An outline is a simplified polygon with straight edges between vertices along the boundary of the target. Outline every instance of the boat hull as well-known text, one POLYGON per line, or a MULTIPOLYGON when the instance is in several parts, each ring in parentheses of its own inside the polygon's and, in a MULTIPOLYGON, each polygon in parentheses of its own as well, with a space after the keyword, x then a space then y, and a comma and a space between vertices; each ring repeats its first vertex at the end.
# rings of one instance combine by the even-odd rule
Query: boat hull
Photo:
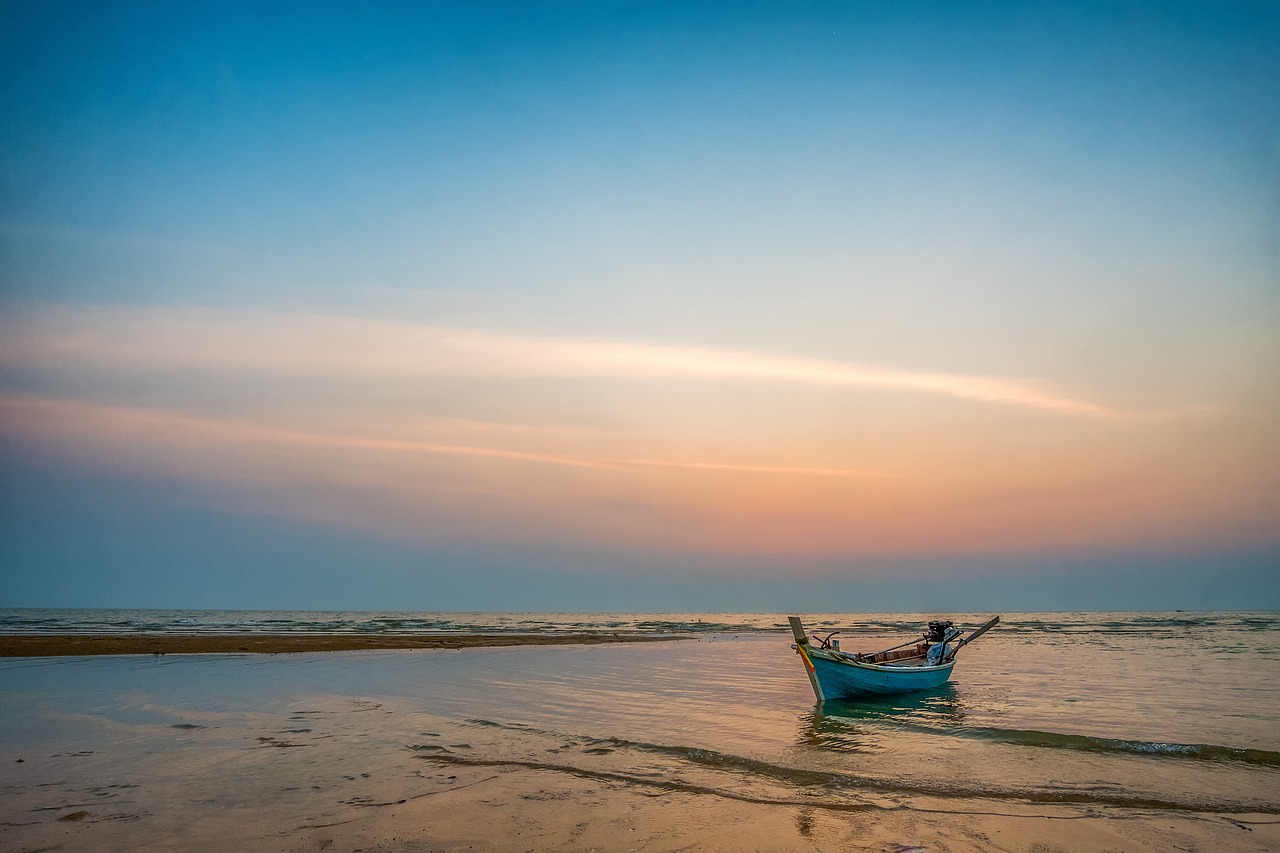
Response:
POLYGON ((808 658, 813 667, 812 674, 821 692, 819 699, 852 699, 901 694, 937 688, 948 681, 954 666, 954 661, 936 666, 899 666, 866 664, 830 657, 821 650, 809 649, 808 658))

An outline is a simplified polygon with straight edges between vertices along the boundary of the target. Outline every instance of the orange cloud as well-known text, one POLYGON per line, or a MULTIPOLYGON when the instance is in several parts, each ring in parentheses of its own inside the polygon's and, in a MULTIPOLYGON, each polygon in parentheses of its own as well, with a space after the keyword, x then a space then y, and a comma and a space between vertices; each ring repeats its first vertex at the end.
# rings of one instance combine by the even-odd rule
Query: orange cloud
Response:
MULTIPOLYGON (((415 541, 575 541, 652 550, 742 553, 878 554, 1095 547, 1143 542, 1175 543, 1229 535, 1241 543, 1274 540, 1273 513, 1257 501, 1269 485, 1244 479, 1204 481, 1193 457, 1169 466, 1161 448, 1138 452, 1132 440, 1152 444, 1143 430, 1119 443, 1095 421, 1091 440, 1012 446, 1002 437, 942 431, 953 446, 938 446, 938 436, 915 435, 879 468, 785 464, 776 450, 743 460, 722 444, 699 445, 668 436, 669 458, 635 451, 664 445, 650 437, 614 435, 592 442, 583 431, 528 429, 462 422, 436 424, 450 439, 404 438, 403 425, 322 430, 202 417, 171 411, 27 397, 0 397, 0 427, 9 439, 78 464, 192 483, 220 505, 243 512, 284 516, 415 541)), ((815 436, 815 458, 837 458, 837 436, 815 436)))

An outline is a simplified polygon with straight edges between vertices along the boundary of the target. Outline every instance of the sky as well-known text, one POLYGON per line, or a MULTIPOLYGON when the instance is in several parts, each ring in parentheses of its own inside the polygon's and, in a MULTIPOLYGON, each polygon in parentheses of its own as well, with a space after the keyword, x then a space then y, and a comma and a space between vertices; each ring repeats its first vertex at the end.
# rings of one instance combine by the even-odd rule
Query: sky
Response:
POLYGON ((2 2, 0 25, 0 606, 565 611, 900 612, 1280 608, 1280 5, 1268 2, 365 2, 2 2))

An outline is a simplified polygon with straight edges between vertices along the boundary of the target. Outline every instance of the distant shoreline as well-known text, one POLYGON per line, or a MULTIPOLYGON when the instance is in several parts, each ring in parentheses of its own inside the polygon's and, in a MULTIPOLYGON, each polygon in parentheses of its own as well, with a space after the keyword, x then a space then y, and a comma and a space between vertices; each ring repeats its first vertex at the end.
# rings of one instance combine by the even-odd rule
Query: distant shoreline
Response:
POLYGON ((394 635, 282 634, 230 634, 212 635, 137 634, 123 635, 55 634, 0 635, 0 657, 22 657, 151 654, 268 654, 367 650, 450 649, 535 645, 567 645, 662 641, 683 639, 676 635, 649 635, 597 633, 551 635, 521 634, 394 635))

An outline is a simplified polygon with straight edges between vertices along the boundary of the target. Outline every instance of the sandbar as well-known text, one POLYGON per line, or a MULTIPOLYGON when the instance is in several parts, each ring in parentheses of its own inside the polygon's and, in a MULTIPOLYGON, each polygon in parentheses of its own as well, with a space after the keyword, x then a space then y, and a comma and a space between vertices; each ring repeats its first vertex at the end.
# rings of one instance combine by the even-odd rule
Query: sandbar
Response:
POLYGON ((675 640, 682 638, 674 635, 584 633, 580 634, 460 634, 438 635, 274 634, 186 635, 158 634, 104 635, 0 635, 0 657, 84 656, 89 655, 251 653, 265 654, 369 650, 444 649, 534 645, 568 645, 675 640))

